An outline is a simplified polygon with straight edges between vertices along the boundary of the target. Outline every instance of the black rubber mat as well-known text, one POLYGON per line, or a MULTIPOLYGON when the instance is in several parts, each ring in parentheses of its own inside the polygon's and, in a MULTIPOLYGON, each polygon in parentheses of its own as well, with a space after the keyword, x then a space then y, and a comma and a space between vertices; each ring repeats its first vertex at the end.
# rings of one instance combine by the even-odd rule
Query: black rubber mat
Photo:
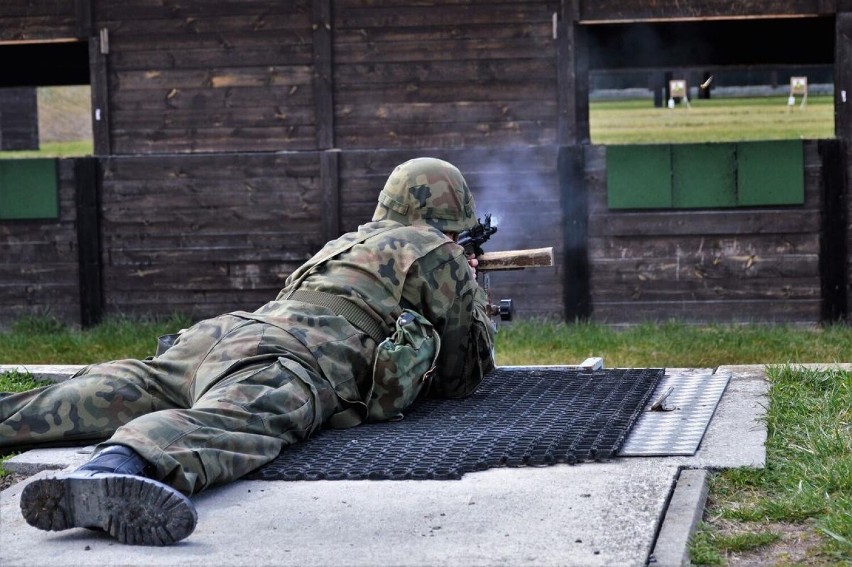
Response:
POLYGON ((459 479, 464 473, 498 467, 537 466, 609 459, 615 456, 664 373, 664 369, 604 369, 595 371, 564 367, 503 367, 489 375, 474 395, 462 400, 428 400, 417 403, 401 421, 363 425, 345 430, 323 430, 307 441, 287 447, 275 460, 253 472, 247 478, 257 480, 459 479))

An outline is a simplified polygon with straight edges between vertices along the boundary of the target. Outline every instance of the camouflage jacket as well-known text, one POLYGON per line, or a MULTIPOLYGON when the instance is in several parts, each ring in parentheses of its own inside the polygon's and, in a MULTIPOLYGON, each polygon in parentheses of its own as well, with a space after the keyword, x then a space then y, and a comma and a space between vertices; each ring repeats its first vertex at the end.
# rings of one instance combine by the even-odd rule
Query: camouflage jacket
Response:
POLYGON ((437 230, 425 225, 407 226, 388 220, 368 223, 328 244, 313 258, 319 258, 331 247, 369 237, 361 243, 313 268, 311 260, 291 275, 276 299, 252 314, 252 318, 274 323, 282 317, 291 321, 290 330, 313 352, 322 371, 343 399, 353 400, 355 384, 361 397, 369 388, 375 343, 361 332, 337 318, 316 318, 324 309, 286 299, 293 288, 322 291, 345 297, 392 328, 401 306, 421 312, 435 327, 442 337, 437 371, 428 395, 444 397, 463 397, 472 393, 487 372, 493 369, 493 328, 485 313, 485 293, 472 277, 463 249, 437 230))

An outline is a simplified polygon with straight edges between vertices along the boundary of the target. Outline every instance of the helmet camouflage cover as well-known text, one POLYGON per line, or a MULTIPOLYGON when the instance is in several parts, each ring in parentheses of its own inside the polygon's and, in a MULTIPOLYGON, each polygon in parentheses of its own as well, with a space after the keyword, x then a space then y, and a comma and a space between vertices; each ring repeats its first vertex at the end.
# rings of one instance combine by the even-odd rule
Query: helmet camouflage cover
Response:
POLYGON ((378 203, 372 221, 393 220, 407 225, 428 224, 444 232, 459 232, 472 228, 476 223, 473 197, 465 180, 458 168, 447 162, 436 158, 416 158, 397 166, 391 174, 379 196, 378 203))

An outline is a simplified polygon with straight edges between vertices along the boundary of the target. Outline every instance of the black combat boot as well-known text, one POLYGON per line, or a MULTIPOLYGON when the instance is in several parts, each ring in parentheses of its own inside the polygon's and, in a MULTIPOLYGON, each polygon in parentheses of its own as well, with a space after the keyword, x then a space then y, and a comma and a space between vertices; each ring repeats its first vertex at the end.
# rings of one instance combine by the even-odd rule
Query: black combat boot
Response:
POLYGON ((125 446, 115 445, 102 450, 88 462, 72 472, 33 481, 24 487, 20 502, 23 515, 29 524, 42 530, 57 531, 78 527, 102 529, 121 542, 126 544, 162 546, 172 544, 185 538, 193 532, 197 521, 197 513, 190 499, 173 488, 146 476, 149 465, 139 454, 125 446))

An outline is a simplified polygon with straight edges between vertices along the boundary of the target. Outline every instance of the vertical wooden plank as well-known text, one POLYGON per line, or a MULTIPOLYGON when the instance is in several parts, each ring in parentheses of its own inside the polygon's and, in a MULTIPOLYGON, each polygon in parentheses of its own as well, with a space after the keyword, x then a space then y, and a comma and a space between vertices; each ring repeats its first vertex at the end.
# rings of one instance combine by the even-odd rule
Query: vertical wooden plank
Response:
POLYGON ((835 58, 834 66, 835 96, 835 129, 837 137, 852 142, 852 12, 839 12, 836 17, 835 58))
POLYGON ((91 0, 75 0, 75 7, 77 24, 76 28, 77 37, 83 39, 89 38, 92 33, 92 9, 91 0))
POLYGON ((564 312, 565 320, 569 322, 588 319, 591 314, 590 274, 588 252, 588 199, 585 181, 585 154, 583 145, 560 146, 557 165, 563 213, 564 258, 563 279, 564 312))
POLYGON ((573 8, 576 3, 571 0, 562 0, 557 28, 556 55, 557 83, 557 145, 571 144, 575 137, 575 127, 572 110, 575 99, 575 80, 572 52, 573 34, 568 31, 573 29, 573 8))
POLYGON ((109 101, 108 68, 107 54, 108 46, 101 44, 101 37, 95 36, 89 39, 89 52, 91 91, 93 122, 93 143, 95 155, 111 155, 111 148, 109 118, 109 101))
POLYGON ((329 149, 334 147, 333 80, 332 39, 332 13, 331 0, 313 0, 312 38, 313 42, 313 80, 316 120, 316 141, 318 149, 329 149))
POLYGON ((77 158, 74 165, 76 188, 76 220, 79 272, 80 322, 82 327, 89 327, 101 322, 103 311, 103 290, 102 286, 99 191, 100 186, 98 160, 93 157, 77 158))
POLYGON ((327 242, 341 235, 340 216, 339 169, 339 158, 340 152, 336 150, 320 152, 320 180, 323 196, 323 233, 327 242))
POLYGON ((574 23, 573 29, 575 84, 574 116, 575 128, 575 143, 584 144, 590 143, 589 94, 589 66, 587 28, 574 23))
POLYGON ((37 92, 34 87, 18 87, 16 88, 0 88, 0 150, 38 150, 40 145, 39 138, 37 92))
MULTIPOLYGON (((836 137, 843 142, 844 179, 845 183, 843 192, 846 197, 846 204, 845 213, 848 219, 852 213, 849 209, 852 205, 852 145, 852 0, 838 0, 835 22, 835 60, 834 64, 835 128, 836 137)), ((845 276, 847 287, 845 300, 847 308, 846 317, 849 318, 848 307, 852 302, 852 287, 848 286, 852 268, 852 264, 847 264, 845 276)), ((846 234, 844 242, 848 250, 852 249, 852 234, 846 234)))
POLYGON ((589 116, 589 76, 588 43, 585 29, 577 23, 578 0, 562 0, 557 29, 556 51, 558 120, 557 129, 557 144, 562 145, 570 145, 578 143, 588 143, 590 139, 589 116))
POLYGON ((575 80, 572 55, 572 45, 573 35, 568 30, 573 28, 573 21, 568 19, 572 13, 572 7, 574 3, 570 0, 562 0, 557 28, 556 55, 557 83, 557 145, 571 144, 574 139, 575 131, 572 109, 575 97, 575 80))
POLYGON ((846 189, 847 185, 846 162, 846 144, 844 140, 823 139, 818 141, 818 149, 822 164, 822 193, 820 248, 819 264, 821 295, 822 299, 821 318, 823 322, 842 322, 848 318, 848 304, 846 292, 848 285, 848 269, 847 244, 849 236, 847 232, 847 208, 846 189))

